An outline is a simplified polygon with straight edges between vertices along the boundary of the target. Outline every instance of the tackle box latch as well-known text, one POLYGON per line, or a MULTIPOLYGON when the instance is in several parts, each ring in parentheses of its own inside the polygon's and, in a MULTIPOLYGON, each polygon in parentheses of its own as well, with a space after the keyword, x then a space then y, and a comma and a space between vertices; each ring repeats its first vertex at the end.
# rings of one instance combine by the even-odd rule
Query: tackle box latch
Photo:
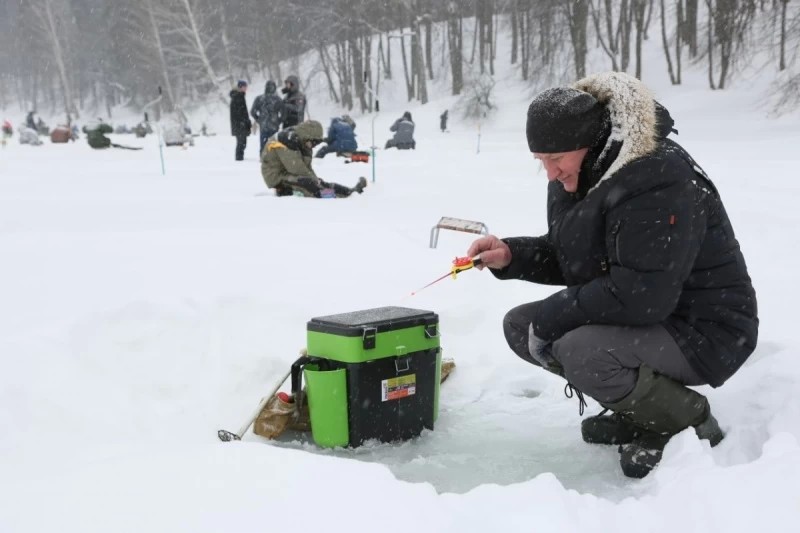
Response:
POLYGON ((425 338, 435 338, 439 336, 438 329, 438 321, 432 318, 430 319, 426 319, 424 329, 425 338))
POLYGON ((367 350, 375 348, 376 344, 377 328, 373 327, 364 327, 362 334, 363 349, 367 350))

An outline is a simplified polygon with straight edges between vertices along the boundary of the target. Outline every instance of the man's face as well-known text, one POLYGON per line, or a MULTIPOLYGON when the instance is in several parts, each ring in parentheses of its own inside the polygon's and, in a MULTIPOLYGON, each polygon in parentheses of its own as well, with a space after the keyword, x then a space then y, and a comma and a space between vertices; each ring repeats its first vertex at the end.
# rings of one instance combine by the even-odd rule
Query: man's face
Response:
POLYGON ((287 81, 284 82, 284 86, 287 90, 291 90, 293 86, 291 82, 287 80, 287 81))
POLYGON ((550 182, 557 180, 562 183, 565 191, 572 193, 577 192, 580 169, 588 148, 584 148, 574 151, 558 153, 535 153, 533 154, 536 159, 540 160, 547 173, 547 178, 550 182))
POLYGON ((242 85, 244 86, 240 86, 239 91, 240 89, 240 92, 246 93, 247 91, 248 86, 246 85, 242 85))

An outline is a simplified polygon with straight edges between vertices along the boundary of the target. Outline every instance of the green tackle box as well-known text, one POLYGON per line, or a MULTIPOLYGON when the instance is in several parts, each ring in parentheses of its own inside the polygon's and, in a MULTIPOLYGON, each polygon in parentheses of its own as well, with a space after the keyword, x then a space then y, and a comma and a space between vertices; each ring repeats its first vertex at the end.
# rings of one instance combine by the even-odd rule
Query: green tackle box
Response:
POLYGON ((385 443, 417 437, 425 428, 432 430, 437 417, 441 362, 438 316, 434 312, 400 307, 384 307, 314 318, 307 323, 307 356, 293 365, 293 389, 299 389, 299 369, 305 379, 313 439, 320 447, 355 446, 374 439, 385 443))

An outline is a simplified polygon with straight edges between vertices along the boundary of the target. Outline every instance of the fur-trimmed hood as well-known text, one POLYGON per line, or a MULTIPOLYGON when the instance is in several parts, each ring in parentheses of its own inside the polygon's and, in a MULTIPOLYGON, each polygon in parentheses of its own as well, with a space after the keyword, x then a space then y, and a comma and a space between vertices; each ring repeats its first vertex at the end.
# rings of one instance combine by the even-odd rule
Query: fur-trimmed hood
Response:
POLYGON ((599 183, 611 177, 623 166, 635 160, 653 153, 657 148, 660 142, 671 130, 673 122, 666 109, 656 102, 652 93, 640 80, 628 74, 620 72, 607 72, 588 76, 573 84, 573 88, 589 93, 607 108, 610 122, 610 133, 599 157, 602 161, 612 150, 612 146, 616 144, 620 147, 617 156, 592 189, 596 188, 599 183))

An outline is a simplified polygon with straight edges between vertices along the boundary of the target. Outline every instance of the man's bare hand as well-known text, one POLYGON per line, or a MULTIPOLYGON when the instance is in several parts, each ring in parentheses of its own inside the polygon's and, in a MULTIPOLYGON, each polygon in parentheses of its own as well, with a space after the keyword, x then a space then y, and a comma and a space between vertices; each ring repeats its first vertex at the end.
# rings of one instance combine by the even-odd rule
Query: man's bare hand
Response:
POLYGON ((476 267, 482 270, 485 266, 495 269, 501 269, 506 267, 511 262, 512 258, 511 250, 508 245, 495 236, 489 235, 476 240, 472 243, 467 252, 468 257, 474 257, 480 254, 481 260, 481 264, 476 267))

